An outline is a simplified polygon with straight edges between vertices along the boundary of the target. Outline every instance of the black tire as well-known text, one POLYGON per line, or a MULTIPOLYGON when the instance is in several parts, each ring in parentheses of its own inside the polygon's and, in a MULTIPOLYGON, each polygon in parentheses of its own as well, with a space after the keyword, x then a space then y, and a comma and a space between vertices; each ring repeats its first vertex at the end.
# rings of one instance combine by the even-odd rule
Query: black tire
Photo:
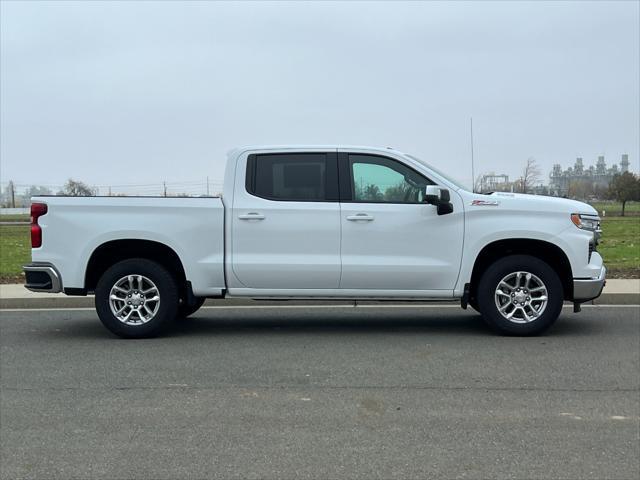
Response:
MULTIPOLYGON (((479 308, 486 323, 501 334, 519 336, 530 336, 537 335, 545 331, 554 324, 561 312, 564 298, 562 283, 557 273, 545 262, 535 257, 527 255, 511 255, 498 260, 490 266, 482 276, 478 286, 477 299, 479 308), (509 295, 497 295, 496 291, 500 282, 506 277, 517 272, 527 272, 537 277, 546 287, 547 305, 539 315, 532 307, 526 307, 527 315, 534 318, 526 323, 516 323, 518 314, 524 321, 524 314, 519 307, 513 307, 514 299, 502 299, 501 297, 520 295, 528 290, 519 291, 504 289, 509 295), (500 298, 505 304, 512 303, 506 310, 506 314, 510 313, 511 309, 516 310, 515 320, 506 319, 498 308, 496 297, 500 298)), ((534 295, 543 296, 539 293, 525 293, 533 299, 534 295)), ((534 305, 540 310, 540 302, 534 305)))
POLYGON ((475 300, 469 300, 468 305, 469 306, 474 310, 479 313, 481 313, 478 305, 477 300, 473 299, 475 300))
MULTIPOLYGON (((140 258, 135 258, 122 261, 109 268, 99 279, 95 292, 95 305, 99 318, 107 329, 113 333, 123 338, 144 338, 155 337, 164 331, 176 317, 179 299, 178 287, 174 278, 164 267, 153 261, 140 258), (125 323, 117 317, 111 309, 110 298, 112 288, 125 277, 130 275, 145 277, 155 285, 159 299, 157 305, 147 296, 147 304, 155 313, 150 320, 133 325, 125 323)), ((132 312, 132 319, 140 318, 139 314, 132 312)), ((130 310, 134 307, 126 307, 130 310)))
POLYGON ((192 300, 195 302, 190 305, 183 300, 181 300, 179 305, 177 314, 178 318, 185 318, 197 312, 202 306, 207 298, 201 297, 197 297, 192 300))

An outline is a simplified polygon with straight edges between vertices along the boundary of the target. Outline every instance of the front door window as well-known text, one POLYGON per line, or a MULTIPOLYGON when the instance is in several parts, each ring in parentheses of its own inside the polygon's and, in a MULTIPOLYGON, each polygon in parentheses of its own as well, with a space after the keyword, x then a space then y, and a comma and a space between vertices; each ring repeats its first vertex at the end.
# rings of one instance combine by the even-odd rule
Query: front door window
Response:
POLYGON ((433 184, 429 180, 402 164, 387 158, 368 155, 349 155, 349 161, 351 169, 353 184, 353 201, 368 203, 422 203, 426 185, 433 184))

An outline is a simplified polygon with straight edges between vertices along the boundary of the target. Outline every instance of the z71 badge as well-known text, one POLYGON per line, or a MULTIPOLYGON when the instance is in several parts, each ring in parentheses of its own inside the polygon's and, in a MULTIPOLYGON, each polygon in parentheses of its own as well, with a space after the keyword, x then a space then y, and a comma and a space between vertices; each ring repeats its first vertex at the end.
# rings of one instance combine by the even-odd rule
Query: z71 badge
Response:
POLYGON ((473 206, 499 206, 500 201, 490 200, 473 200, 470 205, 473 206))

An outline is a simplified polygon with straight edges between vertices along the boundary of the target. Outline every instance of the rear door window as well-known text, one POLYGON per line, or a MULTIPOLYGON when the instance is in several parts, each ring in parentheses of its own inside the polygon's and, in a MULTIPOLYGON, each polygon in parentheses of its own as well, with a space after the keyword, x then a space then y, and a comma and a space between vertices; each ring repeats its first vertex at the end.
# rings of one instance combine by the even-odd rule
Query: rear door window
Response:
POLYGON ((249 156, 247 168, 247 191, 252 194, 267 199, 279 201, 337 201, 337 161, 334 155, 323 153, 288 153, 286 154, 258 154, 249 156))

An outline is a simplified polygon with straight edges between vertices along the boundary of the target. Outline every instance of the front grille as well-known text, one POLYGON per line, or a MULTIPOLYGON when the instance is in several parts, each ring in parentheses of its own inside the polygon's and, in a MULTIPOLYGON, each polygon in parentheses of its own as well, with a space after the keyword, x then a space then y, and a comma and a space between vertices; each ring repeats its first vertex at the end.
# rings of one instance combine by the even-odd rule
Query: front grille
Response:
POLYGON ((590 263, 591 257, 593 252, 596 250, 595 245, 593 241, 591 241, 589 242, 588 253, 588 263, 590 263))

